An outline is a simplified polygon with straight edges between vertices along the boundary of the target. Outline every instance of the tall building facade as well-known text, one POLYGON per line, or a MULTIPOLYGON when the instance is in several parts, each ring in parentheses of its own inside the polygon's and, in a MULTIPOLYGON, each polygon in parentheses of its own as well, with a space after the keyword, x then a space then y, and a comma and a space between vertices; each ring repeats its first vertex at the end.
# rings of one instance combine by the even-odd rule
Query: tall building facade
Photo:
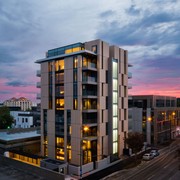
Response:
POLYGON ((176 97, 165 96, 151 95, 140 95, 138 96, 132 96, 132 97, 129 101, 129 107, 132 111, 129 111, 129 116, 131 116, 132 121, 129 121, 129 131, 134 132, 138 132, 143 133, 145 137, 145 141, 149 144, 155 145, 165 143, 176 137, 180 135, 180 108, 178 107, 176 101, 177 103, 176 97))
POLYGON ((35 61, 41 65, 41 83, 37 83, 41 90, 41 143, 42 155, 67 162, 71 165, 77 167, 81 167, 84 174, 86 168, 90 170, 98 168, 98 164, 104 159, 108 157, 110 162, 119 158, 123 152, 124 144, 124 139, 128 130, 128 52, 116 46, 110 46, 108 43, 101 40, 94 40, 83 43, 78 43, 50 50, 46 54, 46 58, 35 61))

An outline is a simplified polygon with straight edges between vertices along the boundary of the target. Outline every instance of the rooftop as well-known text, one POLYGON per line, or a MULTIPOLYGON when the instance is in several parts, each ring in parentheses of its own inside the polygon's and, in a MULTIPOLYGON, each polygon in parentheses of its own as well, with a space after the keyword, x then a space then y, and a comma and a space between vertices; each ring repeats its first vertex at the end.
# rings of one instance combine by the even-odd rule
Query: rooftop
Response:
POLYGON ((10 133, 7 131, 0 132, 0 140, 6 141, 10 141, 14 140, 23 139, 35 137, 40 137, 40 134, 37 133, 37 130, 33 130, 35 131, 24 132, 10 133))

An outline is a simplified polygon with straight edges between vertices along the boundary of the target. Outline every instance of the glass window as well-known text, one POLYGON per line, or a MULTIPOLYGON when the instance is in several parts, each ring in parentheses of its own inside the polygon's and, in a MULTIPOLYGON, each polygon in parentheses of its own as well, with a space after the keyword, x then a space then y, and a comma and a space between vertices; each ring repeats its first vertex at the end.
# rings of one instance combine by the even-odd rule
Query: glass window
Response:
POLYGON ((55 80, 57 84, 60 83, 62 83, 64 80, 64 72, 60 72, 62 73, 56 73, 56 80, 55 80))
POLYGON ((75 110, 79 109, 78 108, 78 100, 76 99, 74 99, 74 105, 73 103, 74 109, 75 110))
POLYGON ((57 60, 55 63, 55 71, 65 70, 64 69, 64 60, 57 60))
POLYGON ((118 93, 117 92, 113 92, 113 103, 117 103, 118 101, 118 93))
POLYGON ((113 78, 117 78, 116 79, 118 78, 118 69, 117 62, 113 62, 113 78))
POLYGON ((113 117, 113 129, 117 129, 118 127, 118 118, 117 117, 113 117))
POLYGON ((88 62, 86 57, 83 57, 83 67, 87 67, 88 66, 88 62))
POLYGON ((117 129, 115 130, 113 130, 113 141, 117 141, 118 139, 118 133, 117 129))
POLYGON ((113 104, 113 116, 117 116, 118 114, 118 108, 117 104, 113 104))
POLYGON ((64 94, 64 86, 63 85, 61 86, 56 86, 56 96, 58 97, 59 96, 63 96, 64 94))
POLYGON ((78 59, 76 55, 74 58, 74 62, 73 67, 76 68, 78 67, 78 59))
POLYGON ((113 90, 116 90, 117 92, 118 88, 117 79, 113 79, 113 90))
POLYGON ((64 108, 64 99, 56 99, 56 109, 59 110, 63 110, 64 108))
POLYGON ((117 142, 113 142, 113 154, 117 153, 118 151, 118 143, 117 142))
POLYGON ((97 45, 93 45, 95 46, 92 46, 92 52, 97 53, 97 45))

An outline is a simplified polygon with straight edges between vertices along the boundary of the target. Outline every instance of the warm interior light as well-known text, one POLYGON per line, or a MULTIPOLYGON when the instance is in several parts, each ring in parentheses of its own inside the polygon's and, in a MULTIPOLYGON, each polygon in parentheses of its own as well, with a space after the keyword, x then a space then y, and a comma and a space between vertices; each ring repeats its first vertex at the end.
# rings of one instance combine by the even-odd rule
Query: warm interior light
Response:
POLYGON ((83 130, 86 131, 90 130, 89 129, 89 127, 88 126, 84 126, 83 130))
POLYGON ((153 119, 150 117, 148 117, 148 121, 151 121, 153 119))

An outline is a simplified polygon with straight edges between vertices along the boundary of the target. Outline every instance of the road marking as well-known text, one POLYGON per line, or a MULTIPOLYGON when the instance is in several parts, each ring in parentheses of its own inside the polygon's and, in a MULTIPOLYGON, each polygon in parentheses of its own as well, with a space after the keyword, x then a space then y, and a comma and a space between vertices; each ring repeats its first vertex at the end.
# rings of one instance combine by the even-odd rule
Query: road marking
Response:
POLYGON ((153 179, 151 178, 155 176, 156 175, 154 175, 150 176, 147 180, 153 179))

